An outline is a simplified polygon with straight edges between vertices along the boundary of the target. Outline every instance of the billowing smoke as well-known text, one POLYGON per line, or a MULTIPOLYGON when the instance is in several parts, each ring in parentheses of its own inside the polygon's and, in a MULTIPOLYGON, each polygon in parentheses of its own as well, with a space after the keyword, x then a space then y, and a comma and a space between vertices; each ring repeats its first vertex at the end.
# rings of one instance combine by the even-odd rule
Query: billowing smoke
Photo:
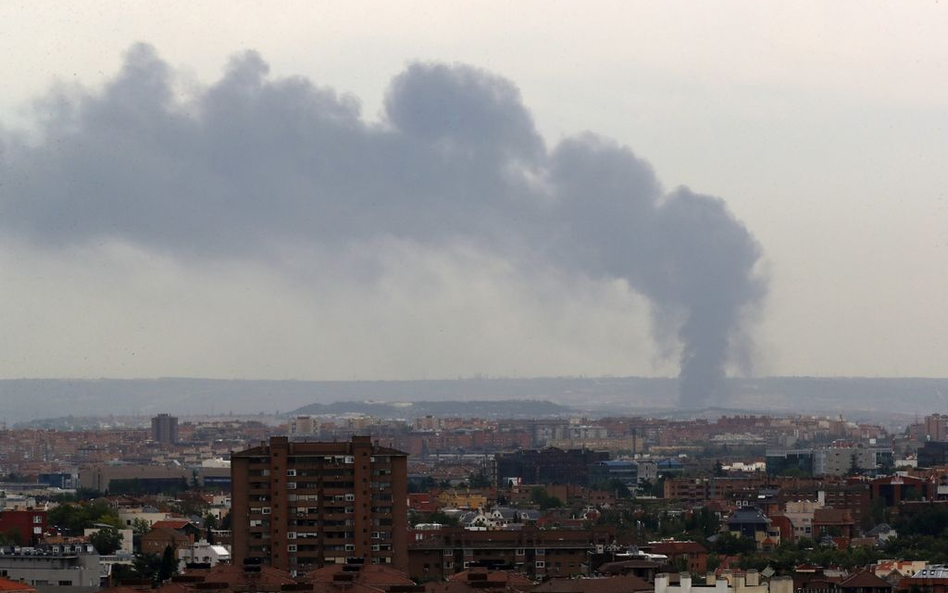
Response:
POLYGON ((721 399, 727 366, 735 363, 746 340, 746 319, 766 293, 766 283, 754 266, 762 254, 756 241, 720 200, 682 188, 666 193, 648 164, 624 147, 592 134, 565 139, 551 149, 545 144, 513 83, 472 67, 414 63, 392 81, 379 124, 363 119, 358 101, 300 78, 271 79, 266 63, 252 51, 233 58, 221 80, 184 98, 175 92, 176 74, 145 44, 130 49, 120 73, 99 92, 70 89, 41 101, 37 135, 0 134, 0 231, 44 248, 61 249, 114 237, 181 258, 271 258, 277 266, 286 246, 333 249, 395 237, 438 249, 461 241, 498 255, 524 271, 546 266, 576 276, 624 280, 651 302, 656 340, 680 348, 681 404, 694 407, 721 399))

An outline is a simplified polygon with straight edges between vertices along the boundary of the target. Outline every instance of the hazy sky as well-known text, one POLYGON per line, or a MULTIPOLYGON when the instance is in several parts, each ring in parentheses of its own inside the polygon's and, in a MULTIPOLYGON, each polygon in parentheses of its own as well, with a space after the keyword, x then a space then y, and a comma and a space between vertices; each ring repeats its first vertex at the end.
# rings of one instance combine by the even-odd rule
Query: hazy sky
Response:
MULTIPOLYGON (((393 237, 361 232, 363 226, 318 229, 320 241, 298 240, 290 207, 277 219, 261 205, 186 229, 160 208, 125 212, 118 198, 98 196, 95 184, 68 176, 90 157, 78 143, 68 155, 56 153, 58 133, 45 132, 88 103, 99 108, 77 132, 108 139, 94 122, 145 121, 121 109, 150 102, 147 85, 122 96, 117 81, 130 48, 145 41, 165 65, 186 124, 212 99, 232 57, 254 49, 269 67, 268 81, 300 76, 319 87, 325 110, 362 120, 357 137, 394 126, 414 139, 430 132, 408 114, 395 118, 383 101, 391 84, 413 62, 471 65, 516 86, 521 96, 486 120, 492 146, 514 147, 527 175, 554 168, 555 158, 535 157, 588 130, 617 142, 651 165, 665 192, 680 186, 720 198, 760 245, 753 273, 770 284, 743 348, 733 348, 728 365, 764 374, 945 376, 948 266, 948 7, 936 2, 756 2, 650 3, 278 3, 1 3, 0 124, 4 131, 0 237, 0 375, 7 377, 114 377, 183 376, 317 379, 450 377, 460 375, 677 374, 680 342, 664 334, 654 309, 665 300, 636 274, 611 274, 607 260, 597 272, 550 257, 531 259, 504 241, 536 244, 539 226, 517 225, 514 236, 479 230, 448 240, 412 231, 393 237), (45 161, 16 144, 55 154, 59 169, 46 180, 45 161), (36 206, 16 176, 49 201, 36 206), (255 228, 279 241, 253 238, 255 228), (532 125, 545 146, 536 148, 532 125)), ((150 169, 175 180, 201 179, 200 193, 213 194, 222 182, 195 159, 197 171, 150 169)), ((130 174, 121 157, 146 158, 120 141, 114 144, 118 179, 130 174)), ((493 203, 491 213, 466 216, 487 228, 508 230, 493 203)), ((161 139, 170 125, 165 124, 140 133, 161 139)), ((168 133, 166 156, 184 136, 168 133)), ((361 176, 394 164, 369 162, 361 176)), ((258 187, 263 194, 285 186, 258 187)))

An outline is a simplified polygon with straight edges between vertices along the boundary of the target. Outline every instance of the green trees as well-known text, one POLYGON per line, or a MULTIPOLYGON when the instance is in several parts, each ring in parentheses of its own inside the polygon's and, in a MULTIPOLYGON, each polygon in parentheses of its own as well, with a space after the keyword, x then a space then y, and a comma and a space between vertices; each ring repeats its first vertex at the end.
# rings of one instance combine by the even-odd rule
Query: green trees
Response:
POLYGON ((48 518, 49 523, 65 531, 70 535, 81 535, 84 529, 93 527, 97 524, 105 524, 118 528, 122 526, 116 511, 105 500, 96 500, 88 502, 75 504, 61 504, 49 511, 48 518))
POLYGON ((563 503, 559 498, 548 494, 544 488, 540 487, 536 487, 531 490, 531 501, 539 506, 540 510, 546 510, 552 508, 562 507, 563 503))
POLYGON ((143 519, 139 518, 135 518, 132 522, 131 526, 134 536, 141 536, 147 534, 151 530, 151 526, 149 522, 143 519))
POLYGON ((90 536, 90 541, 98 552, 103 555, 110 555, 121 549, 124 537, 116 528, 102 528, 90 536))

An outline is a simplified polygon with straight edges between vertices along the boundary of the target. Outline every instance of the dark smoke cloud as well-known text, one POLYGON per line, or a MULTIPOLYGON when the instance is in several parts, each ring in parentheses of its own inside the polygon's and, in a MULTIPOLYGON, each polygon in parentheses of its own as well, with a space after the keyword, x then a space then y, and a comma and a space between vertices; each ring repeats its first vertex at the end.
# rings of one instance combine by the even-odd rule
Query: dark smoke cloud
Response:
POLYGON ((754 267, 761 255, 757 242, 720 200, 681 188, 666 194, 649 165, 624 147, 592 134, 569 138, 548 150, 514 84, 473 67, 414 63, 393 80, 385 100, 383 122, 367 123, 356 100, 301 78, 271 79, 265 62, 252 51, 233 58, 221 80, 185 101, 174 94, 175 73, 146 45, 130 48, 120 73, 100 91, 56 94, 39 103, 42 121, 37 138, 0 134, 2 232, 45 247, 58 248, 114 237, 186 258, 231 257, 275 257, 282 245, 310 245, 333 248, 392 236, 437 248, 462 240, 499 254, 522 266, 552 266, 566 273, 625 280, 652 303, 657 334, 673 336, 681 346, 681 404, 695 407, 721 398, 726 367, 743 335, 746 316, 763 298, 767 286, 754 267))

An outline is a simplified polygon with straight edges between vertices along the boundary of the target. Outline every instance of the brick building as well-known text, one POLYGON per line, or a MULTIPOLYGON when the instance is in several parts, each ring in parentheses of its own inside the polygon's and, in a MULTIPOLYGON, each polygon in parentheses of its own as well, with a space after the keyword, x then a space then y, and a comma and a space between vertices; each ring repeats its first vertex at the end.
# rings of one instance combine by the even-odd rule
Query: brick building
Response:
POLYGON ((497 454, 495 458, 497 484, 503 486, 508 479, 515 479, 527 484, 588 484, 588 467, 596 463, 609 460, 609 452, 584 449, 575 449, 565 450, 554 447, 549 447, 542 449, 522 449, 515 452, 497 454))
POLYGON ((47 526, 47 511, 40 509, 29 509, 25 510, 6 510, 0 511, 0 534, 11 536, 15 534, 19 539, 18 544, 28 546, 35 545, 42 540, 47 526))
POLYGON ((285 437, 272 437, 268 443, 232 454, 233 557, 238 567, 247 559, 254 558, 279 569, 300 573, 334 563, 341 564, 352 558, 358 558, 369 564, 389 564, 397 570, 407 571, 407 455, 403 452, 373 444, 369 436, 353 436, 349 442, 293 442, 285 437))
POLYGON ((471 531, 459 528, 413 531, 409 545, 409 575, 416 580, 442 580, 454 574, 474 567, 514 569, 535 579, 551 576, 567 577, 588 574, 590 555, 614 543, 614 528, 580 529, 542 529, 526 527, 519 530, 485 531, 471 531))

